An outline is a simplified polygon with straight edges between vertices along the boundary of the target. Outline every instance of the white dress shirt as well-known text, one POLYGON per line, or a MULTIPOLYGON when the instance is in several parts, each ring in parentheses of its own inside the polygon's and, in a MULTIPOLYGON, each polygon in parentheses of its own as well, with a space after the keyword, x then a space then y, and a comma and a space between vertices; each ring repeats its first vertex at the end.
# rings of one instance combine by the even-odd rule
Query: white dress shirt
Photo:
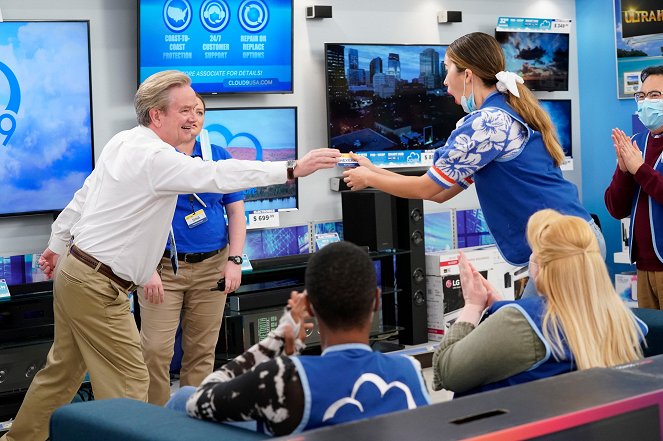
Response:
POLYGON ((63 254, 71 237, 79 248, 111 267, 114 273, 124 279, 142 285, 148 282, 164 252, 177 200, 177 195, 208 192, 229 193, 253 187, 285 183, 287 179, 286 162, 237 161, 232 159, 221 161, 205 161, 178 153, 175 148, 164 142, 150 128, 140 126, 118 133, 106 144, 95 168, 53 224, 49 248, 57 254, 63 254))

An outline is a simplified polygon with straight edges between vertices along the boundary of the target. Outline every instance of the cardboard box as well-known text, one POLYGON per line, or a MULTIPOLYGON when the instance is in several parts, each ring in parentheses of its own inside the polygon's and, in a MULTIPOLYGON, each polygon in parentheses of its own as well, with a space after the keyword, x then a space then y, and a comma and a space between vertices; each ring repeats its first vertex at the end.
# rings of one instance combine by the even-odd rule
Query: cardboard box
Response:
MULTIPOLYGON (((440 341, 445 331, 455 320, 464 304, 459 275, 458 258, 459 250, 449 250, 440 252, 426 254, 427 293, 428 311, 428 340, 440 341)), ((467 248, 462 250, 472 264, 502 295, 505 300, 514 300, 514 289, 518 284, 518 280, 526 279, 527 271, 520 267, 515 267, 504 261, 496 247, 492 245, 472 248, 467 248)))
POLYGON ((634 270, 633 272, 627 272, 619 274, 615 274, 615 289, 617 293, 624 301, 628 302, 637 301, 637 274, 634 270))

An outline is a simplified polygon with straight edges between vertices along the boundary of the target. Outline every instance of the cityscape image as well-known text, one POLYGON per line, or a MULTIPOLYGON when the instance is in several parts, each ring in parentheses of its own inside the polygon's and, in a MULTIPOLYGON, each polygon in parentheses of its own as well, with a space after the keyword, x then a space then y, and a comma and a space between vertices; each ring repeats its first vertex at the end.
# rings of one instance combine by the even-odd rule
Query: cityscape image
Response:
POLYGON ((377 165, 398 167, 426 165, 422 153, 443 146, 457 122, 464 114, 460 106, 456 105, 443 84, 446 73, 443 62, 447 45, 377 45, 355 44, 326 44, 326 57, 329 145, 345 153, 351 151, 366 155, 377 165))

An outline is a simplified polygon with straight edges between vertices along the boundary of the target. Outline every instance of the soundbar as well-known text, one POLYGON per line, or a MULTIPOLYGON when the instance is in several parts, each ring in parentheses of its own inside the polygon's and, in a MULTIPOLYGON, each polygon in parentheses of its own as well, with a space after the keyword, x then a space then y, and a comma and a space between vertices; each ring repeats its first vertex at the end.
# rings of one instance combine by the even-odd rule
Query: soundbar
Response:
POLYGON ((238 312, 256 309, 282 306, 286 305, 292 291, 303 291, 304 287, 302 284, 284 287, 280 287, 256 292, 250 292, 245 294, 235 295, 229 295, 227 299, 228 307, 230 311, 238 312))
POLYGON ((263 270, 275 268, 279 268, 292 266, 303 265, 307 263, 311 255, 312 254, 296 254, 294 255, 290 255, 270 258, 256 259, 250 259, 251 266, 255 270, 263 270))

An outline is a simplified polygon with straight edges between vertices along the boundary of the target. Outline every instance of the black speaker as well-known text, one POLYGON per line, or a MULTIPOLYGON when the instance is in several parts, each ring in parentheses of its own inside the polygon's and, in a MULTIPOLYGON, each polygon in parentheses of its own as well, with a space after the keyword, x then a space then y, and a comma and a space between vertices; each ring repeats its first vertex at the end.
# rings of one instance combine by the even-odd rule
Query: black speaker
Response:
POLYGON ((306 19, 315 18, 332 18, 332 6, 315 5, 313 6, 306 6, 306 19))
POLYGON ((18 391, 27 390, 34 376, 45 364, 47 355, 53 343, 53 340, 33 340, 35 341, 25 342, 19 344, 7 345, 0 348, 0 398, 4 394, 18 391))
POLYGON ((390 195, 378 190, 362 190, 360 191, 341 192, 342 198, 343 234, 345 240, 361 246, 368 246, 370 251, 378 251, 394 249, 394 235, 393 216, 395 199, 390 195))
POLYGON ((400 250, 409 250, 409 253, 400 254, 396 256, 397 302, 397 324, 405 329, 399 332, 399 343, 412 345, 428 342, 425 260, 423 201, 418 199, 411 199, 395 198, 395 204, 394 219, 396 235, 396 248, 400 250))

